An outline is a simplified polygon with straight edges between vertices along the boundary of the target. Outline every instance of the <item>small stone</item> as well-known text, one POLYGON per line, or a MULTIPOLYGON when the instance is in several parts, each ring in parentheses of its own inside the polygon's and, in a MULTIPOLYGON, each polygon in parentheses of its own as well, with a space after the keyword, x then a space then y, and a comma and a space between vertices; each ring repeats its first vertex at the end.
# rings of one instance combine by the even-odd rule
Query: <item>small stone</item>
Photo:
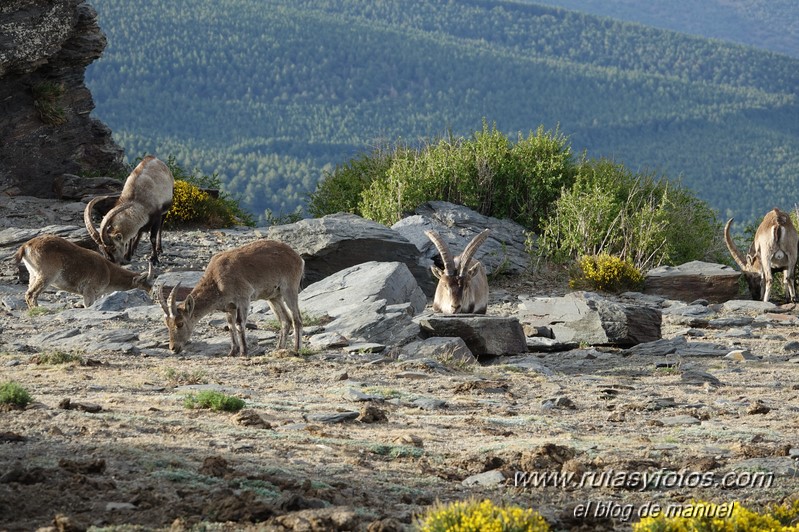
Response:
POLYGON ((423 448, 423 442, 422 438, 414 434, 407 434, 398 437, 393 440, 393 443, 403 445, 410 445, 416 447, 423 448))
POLYGON ((411 404, 423 410, 434 410, 441 409, 446 407, 446 401, 438 399, 430 398, 421 398, 414 400, 411 404))
POLYGON ((697 370, 686 370, 681 375, 681 381, 686 384, 695 385, 700 385, 721 386, 722 384, 719 379, 709 373, 697 370))
POLYGON ((493 470, 468 477, 462 481, 462 485, 469 487, 474 486, 492 487, 502 485, 505 481, 505 476, 500 470, 493 470))
POLYGON ((759 400, 754 402, 750 405, 746 411, 746 413, 750 415, 763 414, 767 414, 771 409, 760 401, 759 400))
POLYGON ((349 388, 343 393, 344 398, 354 402, 373 401, 381 400, 384 399, 380 396, 371 394, 367 394, 353 388, 349 388))
POLYGON ((373 405, 366 405, 361 409, 360 414, 355 420, 364 423, 373 423, 388 422, 388 417, 384 411, 373 405))
POLYGON ((787 343, 783 346, 783 350, 787 352, 799 352, 799 341, 792 341, 787 343))
POLYGON ((308 420, 314 422, 333 424, 340 423, 353 420, 359 417, 360 413, 358 412, 347 411, 343 412, 323 414, 312 414, 307 416, 308 420))
POLYGON ((234 416, 234 421, 241 425, 265 429, 272 428, 270 423, 265 420, 256 412, 252 410, 242 410, 234 416))
POLYGON ((106 504, 105 510, 110 512, 114 511, 129 510, 135 510, 136 506, 130 503, 110 502, 106 504))
POLYGON ((624 422, 626 419, 625 413, 620 411, 615 411, 610 414, 609 415, 607 419, 610 422, 624 422))
POLYGON ((744 350, 734 350, 727 354, 724 358, 730 360, 737 361, 735 362, 755 361, 759 360, 759 357, 755 356, 748 350, 742 349, 744 350))
POLYGON ((696 425, 701 424, 701 421, 695 417, 687 415, 680 415, 676 416, 662 419, 662 423, 666 426, 675 426, 692 425, 696 425))
POLYGON ((563 396, 547 399, 542 402, 542 408, 547 409, 551 408, 555 408, 576 409, 577 408, 573 401, 570 398, 563 396))

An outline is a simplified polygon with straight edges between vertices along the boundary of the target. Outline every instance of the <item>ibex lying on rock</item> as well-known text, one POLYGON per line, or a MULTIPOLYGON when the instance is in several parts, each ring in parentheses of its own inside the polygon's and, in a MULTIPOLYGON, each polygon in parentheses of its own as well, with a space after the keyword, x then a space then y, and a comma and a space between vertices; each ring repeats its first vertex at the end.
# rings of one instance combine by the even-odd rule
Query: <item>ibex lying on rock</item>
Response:
POLYGON ((149 230, 152 249, 150 264, 158 264, 158 255, 161 251, 161 229, 164 216, 171 206, 173 197, 174 179, 167 165, 153 156, 147 156, 137 166, 127 178, 120 196, 115 205, 103 218, 98 232, 92 221, 92 214, 95 204, 114 196, 101 196, 93 198, 87 205, 84 212, 84 220, 88 233, 108 259, 116 263, 129 263, 138 244, 141 234, 149 230))
POLYGON ((431 269, 438 282, 433 301, 433 311, 447 314, 466 313, 474 313, 485 314, 488 302, 489 288, 485 268, 479 261, 473 260, 474 255, 478 248, 487 238, 490 231, 487 229, 474 237, 461 254, 453 258, 447 246, 438 233, 431 231, 424 232, 438 249, 444 265, 443 271, 434 265, 431 269))
POLYGON ((281 329, 278 345, 281 349, 286 347, 290 322, 294 333, 294 350, 299 352, 302 332, 302 322, 298 302, 298 295, 304 271, 304 260, 289 246, 281 242, 270 240, 260 240, 240 247, 221 252, 212 257, 201 279, 183 302, 176 305, 175 297, 179 283, 173 289, 166 303, 159 297, 165 315, 164 319, 169 332, 169 349, 178 354, 190 338, 195 325, 200 318, 214 311, 226 312, 232 343, 229 355, 247 356, 245 331, 251 300, 265 299, 279 321, 281 329))
POLYGON ((724 235, 728 249, 745 276, 753 299, 757 300, 761 298, 767 303, 770 295, 773 273, 783 271, 786 294, 790 301, 796 301, 794 274, 799 249, 799 236, 788 214, 776 208, 765 215, 755 234, 754 239, 745 257, 737 247, 730 236, 730 229, 732 218, 725 224, 724 235))
POLYGON ((138 288, 148 291, 152 288, 152 267, 147 274, 137 274, 107 260, 95 252, 79 246, 65 239, 52 235, 42 235, 31 239, 20 247, 15 255, 16 263, 23 262, 29 273, 29 287, 24 298, 29 308, 38 306, 37 296, 48 286, 52 285, 63 290, 82 295, 85 307, 90 307, 100 295, 118 290, 127 290, 138 288))

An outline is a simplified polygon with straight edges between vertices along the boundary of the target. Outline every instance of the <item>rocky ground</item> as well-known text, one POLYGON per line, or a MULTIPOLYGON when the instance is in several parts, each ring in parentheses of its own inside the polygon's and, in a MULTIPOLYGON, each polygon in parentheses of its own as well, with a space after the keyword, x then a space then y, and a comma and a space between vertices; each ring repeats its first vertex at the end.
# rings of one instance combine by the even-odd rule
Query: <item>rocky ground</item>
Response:
MULTIPOLYGON (((478 366, 433 358, 399 361, 379 353, 332 350, 294 355, 273 350, 274 333, 256 317, 254 335, 260 347, 251 358, 228 358, 223 316, 211 315, 195 333, 195 341, 219 346, 219 356, 169 353, 158 307, 154 304, 115 320, 87 319, 87 310, 70 309, 81 298, 49 289, 40 300, 44 310, 32 313, 19 304, 25 290, 8 258, 0 266, 0 382, 16 381, 35 397, 27 409, 0 411, 0 530, 32 530, 42 527, 70 530, 128 524, 147 529, 188 529, 199 523, 228 523, 218 529, 333 530, 401 530, 433 502, 485 497, 537 509, 556 530, 625 529, 653 505, 677 507, 698 498, 759 508, 799 493, 799 312, 791 305, 694 305, 682 313, 664 314, 663 337, 725 346, 730 356, 685 350, 662 356, 636 354, 617 348, 585 346, 567 352, 544 352, 482 361, 478 366), (234 415, 184 407, 185 396, 209 387, 244 399, 246 408, 234 415), (61 334, 68 349, 32 350, 30 338, 61 334), (536 485, 535 472, 574 474, 572 481, 550 477, 551 485, 536 485), (70 336, 89 333, 98 339, 77 350, 67 341, 70 336), (131 338, 113 350, 103 349, 104 338, 131 338), (47 360, 66 354, 78 357, 67 364, 47 360)), ((172 232, 164 236, 163 270, 200 269, 214 252, 259 237, 258 230, 172 232)), ((53 224, 80 224, 82 205, 5 199, 0 200, 0 227, 35 228, 53 224)), ((556 276, 539 273, 495 281, 489 314, 513 314, 518 296, 561 295, 566 289, 556 276)))

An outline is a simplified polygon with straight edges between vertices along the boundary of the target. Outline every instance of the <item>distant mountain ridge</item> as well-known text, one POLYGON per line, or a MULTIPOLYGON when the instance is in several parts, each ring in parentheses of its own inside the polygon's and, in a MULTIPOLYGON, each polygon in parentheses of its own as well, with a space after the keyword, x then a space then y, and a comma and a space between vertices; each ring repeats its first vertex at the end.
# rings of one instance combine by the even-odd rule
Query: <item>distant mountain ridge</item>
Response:
POLYGON ((722 213, 741 221, 754 220, 775 205, 791 208, 794 200, 786 192, 799 187, 799 60, 759 50, 540 5, 495 0, 417 1, 412 4, 398 0, 201 0, 188 12, 165 0, 144 0, 135 6, 121 0, 105 0, 96 6, 109 42, 105 56, 90 67, 86 80, 97 102, 96 115, 110 126, 131 159, 145 152, 176 156, 181 165, 219 173, 226 188, 257 216, 289 212, 300 206, 325 172, 376 145, 402 140, 412 143, 446 133, 468 136, 479 129, 484 118, 505 132, 526 134, 541 125, 567 134, 576 153, 613 158, 634 170, 652 170, 680 180, 722 213))
POLYGON ((549 5, 611 18, 644 24, 649 26, 744 44, 799 58, 799 4, 792 0, 574 0, 521 0, 530 3, 549 5))

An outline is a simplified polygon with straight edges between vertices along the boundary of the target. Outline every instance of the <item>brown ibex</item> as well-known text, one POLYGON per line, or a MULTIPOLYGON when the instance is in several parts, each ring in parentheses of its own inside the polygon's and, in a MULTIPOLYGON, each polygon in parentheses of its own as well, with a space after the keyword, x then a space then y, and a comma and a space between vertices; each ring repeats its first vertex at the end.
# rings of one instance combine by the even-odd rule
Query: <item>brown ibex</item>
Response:
POLYGON ((158 264, 158 254, 162 251, 161 242, 161 232, 163 219, 172 204, 174 184, 172 173, 164 162, 152 156, 146 156, 136 167, 127 178, 121 193, 113 208, 106 213, 102 220, 98 231, 94 226, 91 213, 98 202, 112 198, 112 196, 101 196, 93 198, 87 205, 84 211, 84 221, 89 234, 99 247, 101 253, 113 262, 120 264, 129 262, 138 244, 142 233, 149 231, 152 250, 149 260, 151 264, 158 264))
POLYGON ((22 245, 15 254, 16 264, 23 262, 29 273, 29 287, 24 297, 29 308, 38 306, 37 296, 48 286, 52 285, 63 290, 82 295, 85 307, 90 307, 100 295, 118 290, 127 290, 138 288, 148 291, 152 288, 152 267, 148 273, 138 274, 108 261, 100 255, 65 239, 52 235, 44 235, 35 237, 22 245))
POLYGON ((199 319, 214 311, 225 311, 231 337, 231 348, 229 355, 247 356, 245 332, 251 300, 262 299, 266 301, 280 322, 279 348, 286 348, 289 323, 294 331, 294 350, 299 352, 302 333, 302 321, 298 303, 298 295, 304 271, 304 261, 299 254, 286 244, 271 240, 259 240, 240 247, 220 252, 211 258, 203 275, 194 288, 181 304, 175 302, 179 282, 172 290, 166 303, 158 298, 164 312, 164 320, 169 332, 169 349, 178 354, 190 338, 194 327, 199 319))
POLYGON ((799 237, 788 213, 775 208, 767 213, 757 229, 752 243, 745 257, 734 243, 730 234, 731 219, 726 223, 724 231, 725 241, 733 258, 740 268, 746 279, 753 299, 768 302, 774 273, 782 270, 788 301, 796 301, 794 272, 799 250, 799 237))
POLYGON ((486 229, 472 239, 461 254, 453 258, 446 243, 442 240, 439 234, 433 231, 424 231, 438 250, 444 265, 443 271, 434 265, 431 268, 433 274, 438 280, 432 307, 434 311, 447 314, 468 313, 485 314, 488 304, 489 288, 485 268, 479 261, 472 259, 478 248, 488 237, 490 230, 486 229))

